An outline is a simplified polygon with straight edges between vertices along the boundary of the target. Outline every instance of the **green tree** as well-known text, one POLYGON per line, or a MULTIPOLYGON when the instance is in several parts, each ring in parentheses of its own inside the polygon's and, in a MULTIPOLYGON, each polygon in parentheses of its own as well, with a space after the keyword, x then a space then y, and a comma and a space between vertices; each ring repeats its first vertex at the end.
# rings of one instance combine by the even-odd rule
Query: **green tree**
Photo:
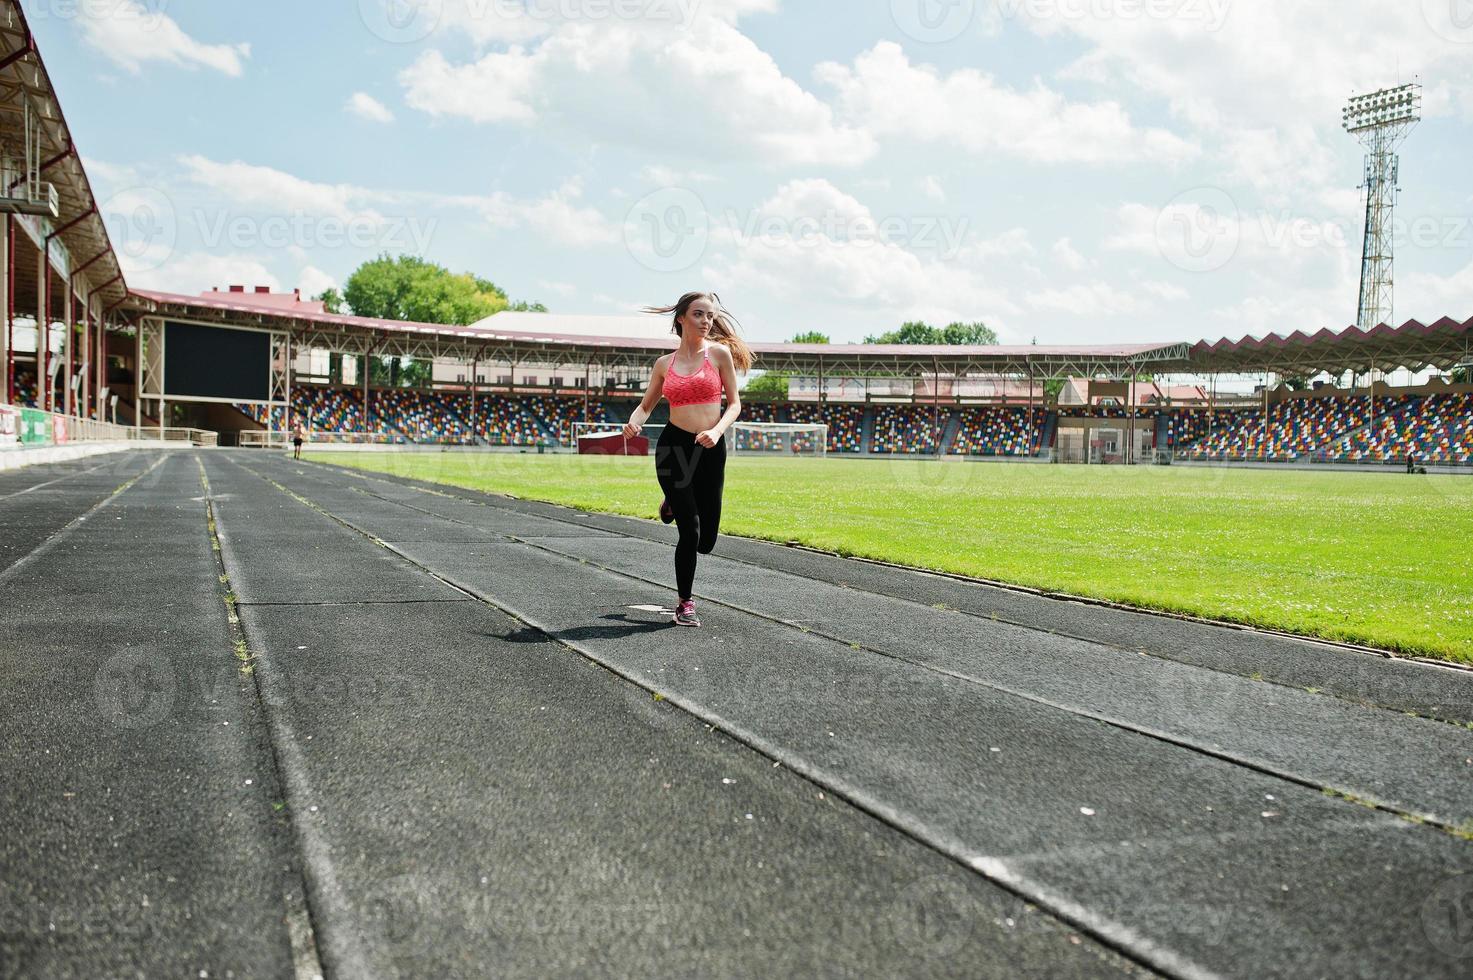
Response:
POLYGON ((997 333, 981 321, 969 323, 953 322, 941 330, 942 342, 951 345, 994 345, 998 343, 997 333))
POLYGON ((788 396, 789 390, 788 386, 789 378, 787 374, 772 372, 766 372, 746 384, 742 390, 743 394, 758 398, 785 400, 788 396))
POLYGON ((336 288, 329 288, 314 298, 314 299, 323 303, 327 313, 342 314, 344 306, 343 298, 336 288))
MULTIPOLYGON (((749 382, 743 389, 743 393, 757 397, 781 399, 785 400, 789 394, 788 384, 790 375, 774 372, 767 372, 749 382)), ((828 344, 832 342, 828 335, 819 331, 806 331, 794 335, 789 342, 796 344, 828 344)))
POLYGON ((1470 383, 1470 371, 1473 371, 1468 365, 1456 367, 1450 374, 1449 377, 1450 382, 1456 384, 1466 384, 1470 383))
POLYGON ((937 345, 989 345, 998 343, 997 333, 981 322, 954 322, 943 328, 938 328, 921 321, 908 321, 896 330, 866 337, 865 343, 874 344, 937 345))
MULTIPOLYGON (((355 315, 429 323, 466 325, 514 307, 503 290, 493 282, 470 273, 453 273, 444 267, 415 256, 405 255, 393 258, 385 254, 360 265, 348 279, 342 297, 355 315)), ((514 308, 546 313, 542 304, 517 303, 514 308)))

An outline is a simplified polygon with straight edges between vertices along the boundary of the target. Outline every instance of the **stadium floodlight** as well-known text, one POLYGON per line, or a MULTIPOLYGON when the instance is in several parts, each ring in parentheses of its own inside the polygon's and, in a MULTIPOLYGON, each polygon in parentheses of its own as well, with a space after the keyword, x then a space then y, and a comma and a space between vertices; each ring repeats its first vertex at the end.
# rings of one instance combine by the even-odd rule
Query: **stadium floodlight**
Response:
POLYGON ((1394 307, 1393 245, 1392 222, 1399 172, 1399 160, 1395 150, 1420 119, 1422 87, 1413 83, 1350 98, 1342 113, 1342 126, 1366 148, 1363 188, 1366 192, 1366 210, 1361 277, 1356 325, 1365 330, 1392 319, 1394 307))

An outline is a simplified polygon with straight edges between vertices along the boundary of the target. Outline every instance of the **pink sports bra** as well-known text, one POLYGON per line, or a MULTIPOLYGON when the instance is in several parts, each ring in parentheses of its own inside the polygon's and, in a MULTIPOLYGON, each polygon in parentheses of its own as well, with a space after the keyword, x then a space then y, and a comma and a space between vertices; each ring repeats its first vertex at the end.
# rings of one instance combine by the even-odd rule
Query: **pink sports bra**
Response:
POLYGON ((722 398, 723 386, 722 380, 707 351, 703 351, 703 360, 700 369, 692 375, 681 375, 674 370, 674 356, 670 361, 663 386, 663 393, 673 408, 699 404, 719 404, 722 398))

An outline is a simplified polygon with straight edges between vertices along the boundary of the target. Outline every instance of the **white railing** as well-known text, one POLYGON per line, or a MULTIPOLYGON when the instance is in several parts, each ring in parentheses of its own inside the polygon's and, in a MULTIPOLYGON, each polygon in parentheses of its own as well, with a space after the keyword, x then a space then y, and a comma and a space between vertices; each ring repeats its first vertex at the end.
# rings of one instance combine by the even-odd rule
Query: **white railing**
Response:
POLYGON ((0 405, 0 444, 41 446, 96 442, 130 441, 137 438, 135 428, 97 420, 80 418, 16 405, 0 405))
POLYGON ((210 447, 218 446, 218 434, 212 431, 185 427, 144 427, 139 430, 139 436, 143 441, 184 442, 195 446, 210 447))

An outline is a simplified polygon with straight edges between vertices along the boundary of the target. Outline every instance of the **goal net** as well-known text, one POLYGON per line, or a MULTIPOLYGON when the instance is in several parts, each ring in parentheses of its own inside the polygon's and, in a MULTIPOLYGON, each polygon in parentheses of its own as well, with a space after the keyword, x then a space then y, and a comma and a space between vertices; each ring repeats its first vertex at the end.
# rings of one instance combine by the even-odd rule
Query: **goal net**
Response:
MULTIPOLYGON (((828 426, 823 424, 750 422, 737 421, 728 434, 728 451, 736 454, 793 457, 820 457, 825 455, 828 426)), ((622 426, 615 423, 574 422, 571 427, 571 444, 582 452, 592 448, 592 444, 605 443, 609 445, 622 444, 622 426)), ((658 424, 645 424, 641 434, 648 442, 652 451, 664 426, 658 424)))
POLYGON ((738 454, 792 457, 823 457, 826 453, 828 425, 813 423, 748 422, 737 421, 732 428, 733 439, 729 441, 731 451, 738 454))

